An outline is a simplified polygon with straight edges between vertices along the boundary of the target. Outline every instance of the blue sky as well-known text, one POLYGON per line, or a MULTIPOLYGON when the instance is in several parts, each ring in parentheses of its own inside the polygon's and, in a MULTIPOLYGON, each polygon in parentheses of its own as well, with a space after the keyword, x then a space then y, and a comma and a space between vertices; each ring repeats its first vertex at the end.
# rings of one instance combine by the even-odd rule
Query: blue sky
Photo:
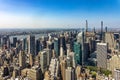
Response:
POLYGON ((100 27, 100 21, 103 20, 104 22, 104 26, 113 27, 120 27, 120 0, 0 0, 0 28, 53 28, 57 27, 62 28, 71 28, 75 27, 76 28, 81 27, 85 27, 85 20, 87 19, 89 23, 89 27, 100 27))

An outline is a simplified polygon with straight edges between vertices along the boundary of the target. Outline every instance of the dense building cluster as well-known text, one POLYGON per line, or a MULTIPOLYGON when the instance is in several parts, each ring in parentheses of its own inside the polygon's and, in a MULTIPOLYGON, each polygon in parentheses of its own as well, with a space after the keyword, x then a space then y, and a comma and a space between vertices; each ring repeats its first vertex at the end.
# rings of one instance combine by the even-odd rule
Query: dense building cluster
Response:
POLYGON ((55 33, 57 32, 52 32, 48 34, 46 35, 48 36, 40 36, 40 38, 36 38, 34 34, 27 35, 29 36, 25 38, 18 39, 18 37, 13 37, 12 41, 11 42, 10 36, 4 35, 6 36, 1 36, 0 41, 0 80, 113 80, 111 79, 119 80, 120 78, 120 34, 115 32, 111 32, 107 30, 107 26, 104 31, 103 26, 103 20, 101 23, 101 30, 97 31, 98 30, 93 29, 93 31, 89 31, 88 27, 88 23, 86 20, 86 29, 80 30, 62 31, 55 33))

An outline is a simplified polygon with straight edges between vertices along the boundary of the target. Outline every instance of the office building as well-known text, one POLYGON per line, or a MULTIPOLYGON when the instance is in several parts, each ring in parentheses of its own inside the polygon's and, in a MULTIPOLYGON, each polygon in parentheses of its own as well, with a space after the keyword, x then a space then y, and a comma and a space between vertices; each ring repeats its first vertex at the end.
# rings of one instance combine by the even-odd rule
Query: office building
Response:
POLYGON ((9 76, 9 70, 7 66, 6 65, 3 69, 3 77, 8 76, 9 76))
POLYGON ((100 37, 102 41, 103 39, 103 21, 101 21, 101 37, 100 37))
POLYGON ((54 49, 54 45, 52 41, 47 41, 47 48, 51 50, 54 49))
POLYGON ((115 69, 114 72, 114 78, 115 80, 119 80, 120 78, 120 69, 115 69))
POLYGON ((66 42, 65 38, 62 34, 60 37, 60 44, 63 48, 64 54, 67 55, 66 42))
POLYGON ((13 37, 13 47, 16 47, 17 39, 17 37, 13 37))
POLYGON ((105 68, 106 70, 107 66, 107 48, 108 50, 107 46, 108 48, 107 43, 97 43, 97 66, 101 68, 105 68))
POLYGON ((29 54, 29 63, 31 67, 34 65, 34 56, 31 54, 29 54))
POLYGON ((60 56, 60 39, 58 38, 54 38, 54 49, 56 56, 56 57, 60 56))
POLYGON ((37 66, 33 66, 29 71, 28 77, 33 80, 42 80, 42 76, 41 69, 37 66))
MULTIPOLYGON (((80 45, 79 47, 81 47, 80 52, 81 50, 81 56, 80 54, 81 58, 81 65, 84 65, 85 64, 84 60, 86 60, 84 58, 86 54, 85 53, 84 44, 85 40, 84 31, 81 31, 77 36, 77 43, 81 44, 80 45)), ((76 50, 77 50, 77 49, 76 48, 76 50)), ((76 53, 75 52, 75 54, 76 54, 76 53)))
POLYGON ((64 75, 66 75, 66 71, 65 71, 67 67, 67 63, 66 60, 62 60, 60 63, 61 72, 62 78, 62 80, 66 80, 66 76, 64 75))
POLYGON ((60 67, 59 62, 57 58, 52 58, 49 66, 50 76, 52 78, 58 78, 60 76, 59 71, 59 65, 60 67))
POLYGON ((29 35, 28 38, 28 53, 35 55, 35 36, 33 35, 29 35))
POLYGON ((66 70, 66 79, 64 80, 75 80, 75 71, 72 67, 68 67, 66 70))
POLYGON ((19 56, 19 65, 21 68, 25 68, 26 64, 26 56, 24 51, 20 51, 19 56))
POLYGON ((74 42, 74 51, 75 55, 74 58, 75 56, 74 60, 75 58, 75 63, 81 65, 82 65, 82 53, 81 44, 77 42, 74 42))
POLYGON ((49 66, 52 56, 52 50, 50 49, 45 48, 43 51, 45 51, 47 55, 47 66, 49 66))
POLYGON ((42 72, 43 74, 47 69, 47 52, 45 51, 41 51, 40 54, 40 64, 42 72))
POLYGON ((88 21, 86 19, 86 32, 88 32, 88 21))
POLYGON ((62 45, 60 47, 60 57, 63 57, 65 53, 62 45))
POLYGON ((27 52, 28 50, 28 45, 27 38, 24 38, 22 41, 22 49, 27 52))
POLYGON ((40 51, 44 48, 42 48, 42 45, 39 38, 38 40, 37 38, 36 43, 36 55, 38 55, 39 51, 40 51))

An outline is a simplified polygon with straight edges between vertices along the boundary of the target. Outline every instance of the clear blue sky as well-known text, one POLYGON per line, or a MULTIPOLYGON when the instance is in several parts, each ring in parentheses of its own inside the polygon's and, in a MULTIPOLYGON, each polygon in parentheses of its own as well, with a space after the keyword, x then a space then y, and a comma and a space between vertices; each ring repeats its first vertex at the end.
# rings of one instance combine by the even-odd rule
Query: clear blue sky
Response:
POLYGON ((78 28, 79 27, 84 27, 85 25, 85 21, 87 18, 90 27, 100 27, 100 21, 103 20, 104 22, 104 26, 113 27, 120 27, 120 0, 0 0, 0 28, 15 28, 13 27, 20 28, 52 28, 57 27, 61 28, 74 27, 78 28))

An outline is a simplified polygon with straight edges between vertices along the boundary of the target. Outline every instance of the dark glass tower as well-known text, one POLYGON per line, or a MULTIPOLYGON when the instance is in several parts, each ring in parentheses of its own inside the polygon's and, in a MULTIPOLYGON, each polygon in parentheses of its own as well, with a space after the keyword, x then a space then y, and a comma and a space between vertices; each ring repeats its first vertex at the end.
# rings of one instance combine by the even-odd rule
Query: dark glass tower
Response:
POLYGON ((60 39, 59 38, 55 38, 54 43, 54 50, 56 54, 56 57, 60 56, 60 39))
POLYGON ((74 48, 75 56, 75 60, 76 64, 82 65, 82 53, 81 44, 77 42, 74 42, 74 48))

